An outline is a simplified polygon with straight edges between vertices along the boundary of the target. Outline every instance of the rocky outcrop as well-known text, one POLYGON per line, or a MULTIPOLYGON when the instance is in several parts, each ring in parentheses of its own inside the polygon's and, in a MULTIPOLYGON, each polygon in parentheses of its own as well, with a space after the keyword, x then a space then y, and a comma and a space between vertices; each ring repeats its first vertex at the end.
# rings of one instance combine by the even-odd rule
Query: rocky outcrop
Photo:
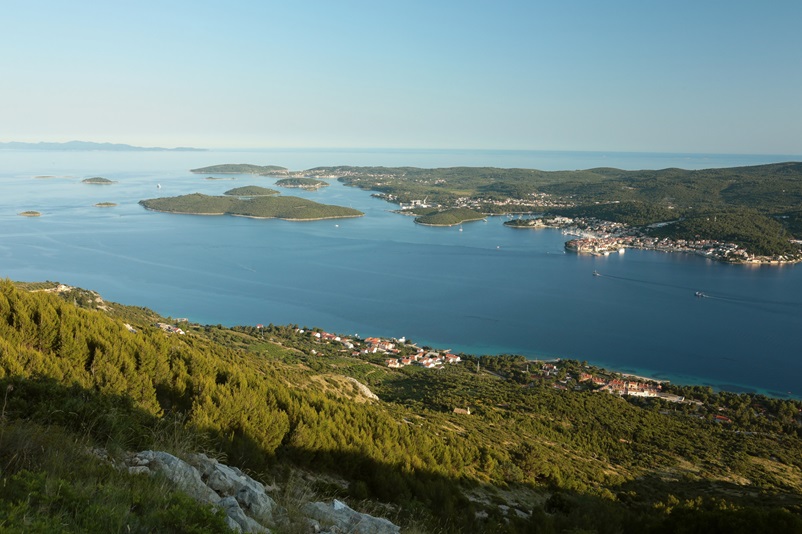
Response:
POLYGON ((180 489, 197 500, 213 504, 217 503, 221 497, 204 483, 197 469, 178 458, 165 452, 155 451, 143 451, 134 455, 125 460, 130 474, 145 474, 154 475, 159 473, 169 479, 180 489))
POLYGON ((378 518, 357 512, 338 500, 334 500, 330 505, 320 502, 309 503, 302 508, 303 513, 318 522, 323 531, 342 533, 365 534, 400 534, 400 528, 385 518, 378 518))
POLYGON ((231 467, 221 463, 202 454, 192 455, 189 460, 198 470, 207 486, 220 495, 232 496, 248 515, 263 524, 272 526, 282 524, 286 519, 286 514, 266 492, 265 487, 259 482, 246 475, 235 467, 231 467))
MULTIPOLYGON (((224 512, 229 526, 237 532, 262 534, 270 532, 269 528, 281 529, 289 524, 286 511, 268 495, 264 486, 235 467, 230 467, 202 454, 191 455, 185 461, 165 452, 155 451, 143 451, 130 455, 124 463, 130 474, 162 475, 171 481, 180 489, 197 500, 215 506, 224 512)), ((388 520, 357 512, 340 501, 335 500, 330 504, 320 502, 308 503, 302 507, 302 513, 307 516, 310 532, 325 534, 400 534, 400 528, 388 520)))
POLYGON ((284 512, 266 492, 264 486, 243 473, 238 469, 224 465, 201 454, 192 455, 188 463, 168 453, 156 451, 144 451, 132 455, 125 461, 129 472, 133 474, 163 475, 174 483, 180 489, 199 501, 211 504, 221 509, 226 513, 229 525, 236 531, 251 533, 265 533, 270 531, 265 527, 274 528, 281 525, 284 519, 284 512))
POLYGON ((360 382, 356 379, 352 377, 344 377, 355 384, 362 395, 369 399, 378 401, 379 397, 372 392, 366 385, 360 382))

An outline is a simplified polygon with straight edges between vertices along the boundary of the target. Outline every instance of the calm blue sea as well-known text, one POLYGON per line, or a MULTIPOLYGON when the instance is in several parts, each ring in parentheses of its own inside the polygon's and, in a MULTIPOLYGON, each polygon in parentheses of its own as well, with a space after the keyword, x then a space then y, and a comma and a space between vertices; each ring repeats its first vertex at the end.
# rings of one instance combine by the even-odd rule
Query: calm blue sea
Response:
POLYGON ((306 222, 172 215, 148 212, 136 204, 140 199, 200 192, 214 195, 242 185, 274 186, 275 178, 246 176, 212 182, 188 169, 219 163, 277 164, 294 170, 338 164, 436 167, 461 165, 535 168, 550 170, 606 166, 630 169, 678 167, 692 169, 802 160, 801 156, 585 153, 560 152, 419 150, 286 150, 186 152, 182 153, 40 152, 0 151, 0 276, 27 281, 52 280, 96 290, 109 300, 149 307, 163 314, 209 324, 299 324, 348 334, 406 337, 426 345, 479 354, 519 353, 535 358, 571 357, 618 370, 738 391, 758 391, 780 396, 802 396, 802 266, 758 267, 723 265, 695 256, 634 251, 603 257, 585 257, 563 252, 564 235, 554 230, 515 230, 502 227, 503 217, 467 224, 459 229, 416 226, 411 219, 388 212, 393 206, 337 182, 313 193, 286 189, 282 193, 361 209, 365 218, 306 222), (107 186, 81 184, 82 179, 99 175, 118 182, 107 186), (41 211, 39 219, 17 216, 23 210, 41 211), (96 202, 117 202, 114 208, 94 208, 96 202), (694 291, 704 291, 710 298, 694 298, 694 291))

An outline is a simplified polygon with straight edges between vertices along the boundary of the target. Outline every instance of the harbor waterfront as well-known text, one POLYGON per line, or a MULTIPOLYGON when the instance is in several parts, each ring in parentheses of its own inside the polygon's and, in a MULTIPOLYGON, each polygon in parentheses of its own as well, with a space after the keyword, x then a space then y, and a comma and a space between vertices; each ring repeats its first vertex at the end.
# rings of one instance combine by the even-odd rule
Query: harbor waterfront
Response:
MULTIPOLYGON (((188 169, 229 162, 282 165, 294 171, 323 165, 498 166, 550 170, 609 166, 623 168, 702 168, 786 161, 793 157, 558 153, 528 153, 520 151, 276 151, 139 153, 0 151, 0 222, 0 275, 19 281, 53 280, 98 291, 107 300, 149 307, 163 314, 209 324, 296 324, 359 336, 406 337, 418 343, 473 354, 515 353, 534 358, 572 358, 621 371, 684 383, 705 384, 724 389, 800 398, 802 327, 802 269, 796 265, 774 266, 725 265, 696 255, 631 249, 601 257, 566 253, 564 244, 570 237, 552 229, 517 231, 503 226, 504 215, 449 228, 418 226, 409 218, 390 212, 395 206, 331 179, 329 187, 282 193, 363 211, 362 218, 303 222, 167 214, 144 210, 139 200, 195 193, 219 195, 232 187, 232 180, 211 180, 188 169), (115 182, 101 187, 80 182, 90 177, 103 177, 115 182), (41 213, 37 218, 18 216, 26 211, 41 213)), ((274 187, 279 178, 235 175, 234 186, 274 187)))

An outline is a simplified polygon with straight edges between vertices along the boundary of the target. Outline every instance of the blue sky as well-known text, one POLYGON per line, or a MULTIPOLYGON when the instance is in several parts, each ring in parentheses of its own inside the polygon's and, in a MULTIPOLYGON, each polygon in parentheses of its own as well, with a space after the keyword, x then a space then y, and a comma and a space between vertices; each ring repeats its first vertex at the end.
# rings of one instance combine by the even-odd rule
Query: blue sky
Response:
POLYGON ((154 146, 249 147, 381 147, 802 154, 802 2, 797 0, 764 2, 731 0, 615 1, 337 1, 130 1, 100 2, 41 0, 3 2, 3 30, 0 34, 0 141, 64 141, 76 139, 154 146))

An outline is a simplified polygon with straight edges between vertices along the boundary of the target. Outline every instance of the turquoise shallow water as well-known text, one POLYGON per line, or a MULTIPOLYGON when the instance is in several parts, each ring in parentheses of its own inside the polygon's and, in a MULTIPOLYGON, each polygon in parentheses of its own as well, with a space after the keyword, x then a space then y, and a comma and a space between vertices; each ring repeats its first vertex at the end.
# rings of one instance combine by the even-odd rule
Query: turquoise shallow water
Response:
POLYGON ((503 217, 467 224, 462 229, 423 227, 388 211, 393 206, 337 183, 313 193, 284 189, 283 193, 361 209, 367 216, 356 219, 304 222, 172 215, 148 212, 136 204, 140 199, 197 192, 216 194, 241 185, 273 186, 274 178, 237 176, 235 180, 210 181, 188 172, 190 168, 227 162, 283 165, 295 169, 339 163, 436 166, 463 164, 505 166, 552 168, 590 168, 612 159, 611 167, 654 168, 688 162, 687 168, 751 164, 792 159, 768 156, 629 155, 452 151, 284 151, 261 152, 133 153, 0 152, 0 275, 19 280, 55 280, 96 290, 109 300, 150 307, 162 313, 210 324, 300 324, 350 334, 408 337, 420 343, 472 353, 518 353, 533 357, 571 357, 625 371, 734 390, 754 390, 799 397, 802 372, 802 269, 798 266, 758 268, 717 264, 696 256, 639 251, 605 257, 587 257, 563 253, 564 236, 555 230, 515 230, 502 227, 503 217), (118 181, 110 186, 91 186, 79 181, 95 175, 118 181), (42 218, 29 219, 15 214, 28 209, 42 211, 42 218), (116 202, 118 207, 99 209, 94 202, 116 202), (711 298, 695 299, 694 291, 704 291, 711 298))

